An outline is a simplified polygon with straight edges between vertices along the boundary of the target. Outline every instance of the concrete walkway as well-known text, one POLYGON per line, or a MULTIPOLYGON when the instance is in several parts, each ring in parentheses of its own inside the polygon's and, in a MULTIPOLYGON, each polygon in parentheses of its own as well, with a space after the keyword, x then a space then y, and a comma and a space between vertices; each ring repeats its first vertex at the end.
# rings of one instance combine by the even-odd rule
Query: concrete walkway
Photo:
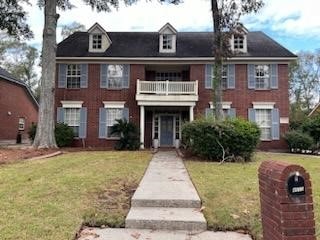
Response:
POLYGON ((145 240, 149 239, 158 240, 210 240, 218 240, 222 239, 229 240, 251 240, 250 236, 231 232, 214 232, 206 231, 207 225, 205 218, 200 210, 201 206, 201 201, 184 165, 182 159, 178 157, 175 151, 157 152, 150 163, 148 168, 131 201, 131 208, 127 216, 125 224, 127 229, 99 229, 93 228, 85 229, 81 234, 80 240, 113 240, 136 239, 145 240))

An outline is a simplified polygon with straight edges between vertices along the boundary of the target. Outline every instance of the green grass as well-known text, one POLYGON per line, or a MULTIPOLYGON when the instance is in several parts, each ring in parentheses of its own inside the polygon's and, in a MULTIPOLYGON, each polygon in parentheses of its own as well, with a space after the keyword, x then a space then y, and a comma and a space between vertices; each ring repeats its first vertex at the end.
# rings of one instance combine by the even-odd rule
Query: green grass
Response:
POLYGON ((125 185, 131 186, 131 183, 138 183, 143 174, 152 155, 147 152, 85 152, 71 153, 53 158, 42 160, 28 161, 0 166, 0 239, 26 239, 30 240, 43 239, 73 239, 74 235, 83 222, 83 217, 93 215, 101 205, 110 203, 110 199, 116 200, 117 204, 113 204, 109 211, 103 211, 109 223, 123 224, 128 198, 128 194, 120 192, 126 191, 125 185), (112 198, 107 196, 112 193, 112 198))
POLYGON ((313 196, 315 208, 316 226, 317 236, 320 236, 320 157, 302 155, 267 153, 261 152, 256 154, 254 163, 226 163, 220 166, 218 163, 195 161, 186 161, 186 165, 193 181, 199 193, 205 207, 204 213, 210 229, 219 230, 224 230, 247 229, 257 239, 261 239, 260 207, 258 185, 258 179, 257 175, 259 166, 262 161, 269 159, 285 161, 302 165, 311 175, 313 190, 313 196))

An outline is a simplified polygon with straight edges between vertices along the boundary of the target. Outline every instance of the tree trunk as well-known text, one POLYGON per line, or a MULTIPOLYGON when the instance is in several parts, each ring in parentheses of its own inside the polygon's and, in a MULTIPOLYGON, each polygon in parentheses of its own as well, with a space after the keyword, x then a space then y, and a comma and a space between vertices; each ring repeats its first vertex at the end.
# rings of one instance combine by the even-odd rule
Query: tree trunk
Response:
POLYGON ((213 93, 213 101, 215 108, 215 116, 216 120, 220 120, 223 119, 222 98, 222 59, 223 43, 221 28, 221 18, 218 6, 217 0, 211 0, 212 12, 213 23, 214 31, 214 37, 213 41, 214 43, 213 47, 213 51, 215 59, 214 66, 214 78, 212 79, 213 93))
POLYGON ((45 0, 44 12, 45 14, 45 21, 43 33, 42 60, 42 76, 40 86, 40 100, 39 113, 36 136, 34 141, 33 146, 37 148, 57 148, 54 132, 55 125, 54 116, 54 94, 55 86, 56 60, 56 31, 58 16, 56 12, 56 7, 57 3, 56 0, 45 0))

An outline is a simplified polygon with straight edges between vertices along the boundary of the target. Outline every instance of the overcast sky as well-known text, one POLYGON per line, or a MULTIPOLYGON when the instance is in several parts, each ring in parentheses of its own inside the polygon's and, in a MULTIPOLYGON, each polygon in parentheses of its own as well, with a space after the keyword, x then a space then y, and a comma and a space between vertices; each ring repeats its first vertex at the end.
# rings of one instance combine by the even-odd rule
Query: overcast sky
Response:
MULTIPOLYGON (((76 21, 85 25, 88 30, 96 21, 104 27, 106 31, 158 31, 166 22, 170 22, 178 31, 212 31, 212 23, 209 0, 184 0, 184 4, 176 5, 161 4, 155 0, 151 2, 147 0, 141 0, 135 5, 128 7, 121 6, 118 11, 115 10, 110 13, 97 13, 92 11, 90 7, 83 4, 81 0, 70 0, 77 7, 72 10, 64 12, 60 12, 60 17, 58 22, 58 26, 66 24, 76 21)), ((265 7, 256 15, 245 16, 242 21, 249 31, 263 31, 270 36, 295 53, 302 50, 311 50, 320 49, 320 13, 319 15, 320 4, 320 0, 265 0, 265 7)), ((41 42, 43 26, 43 11, 39 9, 36 5, 37 0, 31 0, 32 6, 25 7, 28 13, 28 20, 35 37, 30 43, 38 47, 41 47, 41 42)), ((61 28, 58 27, 58 42, 61 41, 61 28)))

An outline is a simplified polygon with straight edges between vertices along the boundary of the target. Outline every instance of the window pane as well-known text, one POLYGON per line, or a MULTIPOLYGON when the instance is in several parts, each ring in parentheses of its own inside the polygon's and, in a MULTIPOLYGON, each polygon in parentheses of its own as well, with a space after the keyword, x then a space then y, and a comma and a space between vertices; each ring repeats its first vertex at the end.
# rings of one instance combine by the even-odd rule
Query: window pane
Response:
POLYGON ((74 64, 71 64, 67 65, 67 88, 80 88, 80 86, 81 70, 80 65, 74 64))
POLYGON ((106 132, 108 133, 107 137, 121 137, 117 134, 111 134, 111 129, 114 124, 115 124, 117 119, 122 119, 123 117, 123 109, 119 109, 115 108, 114 109, 110 108, 111 109, 106 109, 107 114, 106 123, 108 131, 106 132))
POLYGON ((261 140, 270 140, 271 138, 271 128, 272 124, 271 115, 271 109, 256 109, 256 123, 257 123, 261 130, 261 140))
POLYGON ((80 117, 80 108, 65 108, 64 123, 66 123, 68 126, 73 128, 74 132, 74 136, 77 137, 79 136, 80 117))
POLYGON ((269 69, 269 65, 255 65, 255 69, 256 87, 258 89, 268 89, 270 86, 270 78, 269 69))
POLYGON ((95 49, 101 49, 102 43, 102 35, 100 34, 95 34, 94 36, 93 34, 92 41, 93 41, 92 44, 92 48, 95 49))
POLYGON ((111 88, 120 88, 122 87, 123 71, 123 65, 108 65, 108 86, 111 88))
POLYGON ((165 34, 167 35, 163 35, 163 49, 172 49, 172 40, 173 36, 171 35, 165 34))

